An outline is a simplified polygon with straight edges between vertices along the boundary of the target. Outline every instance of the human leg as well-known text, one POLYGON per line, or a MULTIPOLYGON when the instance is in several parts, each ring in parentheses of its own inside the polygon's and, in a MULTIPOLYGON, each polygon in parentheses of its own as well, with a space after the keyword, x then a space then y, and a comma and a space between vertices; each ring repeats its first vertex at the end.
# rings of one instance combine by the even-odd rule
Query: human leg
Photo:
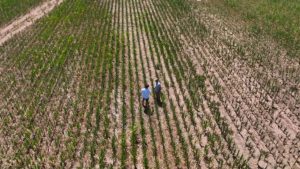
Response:
POLYGON ((149 107, 149 99, 146 99, 146 107, 149 107))
POLYGON ((161 95, 160 92, 157 92, 156 95, 156 99, 157 103, 160 103, 161 102, 160 95, 161 95))
POLYGON ((142 102, 142 106, 145 107, 145 99, 143 97, 142 102))

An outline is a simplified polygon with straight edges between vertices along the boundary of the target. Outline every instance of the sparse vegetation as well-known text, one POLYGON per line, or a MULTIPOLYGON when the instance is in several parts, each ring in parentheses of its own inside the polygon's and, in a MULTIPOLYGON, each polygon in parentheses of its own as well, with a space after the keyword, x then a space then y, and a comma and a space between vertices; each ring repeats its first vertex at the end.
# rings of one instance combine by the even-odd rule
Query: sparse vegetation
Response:
POLYGON ((31 8, 36 6, 46 0, 1 0, 0 3, 0 26, 1 26, 7 23, 17 17, 25 13, 31 9, 31 8))
POLYGON ((263 0, 259 1, 249 0, 213 0, 209 2, 210 7, 216 9, 225 15, 229 17, 237 17, 249 23, 249 30, 257 36, 265 36, 265 34, 270 35, 275 39, 288 50, 288 55, 299 59, 300 53, 300 11, 300 5, 299 1, 295 0, 280 1, 278 0, 263 0))
MULTIPOLYGON (((237 168, 241 169, 256 168, 297 168, 299 164, 299 113, 297 113, 300 98, 297 83, 298 65, 294 65, 295 70, 267 65, 260 50, 253 52, 234 38, 235 32, 221 22, 212 17, 206 10, 200 10, 199 2, 180 0, 65 0, 62 4, 24 33, 17 35, 0 47, 0 164, 1 168, 168 168, 237 168), (150 109, 144 109, 141 104, 140 89, 148 82, 153 92, 152 84, 157 77, 162 85, 162 104, 156 104, 152 95, 150 101, 150 109), (286 89, 293 92, 282 96, 286 89), (292 77, 286 81, 282 81, 286 76, 292 77), (284 101, 289 99, 293 104, 284 101)), ((233 8, 239 8, 237 1, 225 1, 233 8)))

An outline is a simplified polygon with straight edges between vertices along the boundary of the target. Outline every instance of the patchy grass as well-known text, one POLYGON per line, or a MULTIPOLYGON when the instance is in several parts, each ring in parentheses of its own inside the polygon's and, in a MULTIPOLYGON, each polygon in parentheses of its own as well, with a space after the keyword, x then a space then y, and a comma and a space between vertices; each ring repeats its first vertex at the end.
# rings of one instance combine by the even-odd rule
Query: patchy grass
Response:
POLYGON ((211 7, 218 9, 218 11, 222 11, 223 14, 229 17, 238 16, 242 19, 246 21, 250 24, 250 31, 259 36, 263 34, 271 35, 275 39, 283 46, 288 50, 289 56, 294 57, 298 57, 300 53, 300 5, 299 0, 288 0, 284 1, 276 0, 263 0, 259 1, 249 0, 213 0, 208 2, 211 7))
POLYGON ((0 26, 8 22, 26 12, 31 8, 45 0, 0 0, 0 26))

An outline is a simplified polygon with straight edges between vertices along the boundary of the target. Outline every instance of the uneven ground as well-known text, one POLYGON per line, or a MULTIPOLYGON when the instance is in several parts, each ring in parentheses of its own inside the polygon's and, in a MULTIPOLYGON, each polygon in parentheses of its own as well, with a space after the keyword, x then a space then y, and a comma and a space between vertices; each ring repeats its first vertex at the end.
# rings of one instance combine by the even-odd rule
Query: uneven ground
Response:
POLYGON ((284 49, 272 42, 254 38, 240 30, 237 23, 231 23, 214 16, 198 2, 190 2, 179 0, 66 0, 48 16, 0 46, 0 168, 18 167, 65 168, 192 168, 300 168, 300 140, 299 63, 285 55, 284 49), (140 90, 146 82, 152 84, 158 76, 163 86, 163 106, 157 106, 152 98, 150 111, 145 111, 140 103, 140 90))
POLYGON ((248 32, 251 32, 259 37, 263 36, 265 34, 273 38, 280 44, 285 47, 287 52, 290 57, 295 57, 299 59, 300 53, 300 5, 299 1, 292 0, 284 1, 262 0, 258 1, 254 0, 209 0, 211 1, 206 1, 201 5, 209 6, 211 11, 216 11, 217 13, 229 18, 237 18, 246 22, 247 22, 248 32))

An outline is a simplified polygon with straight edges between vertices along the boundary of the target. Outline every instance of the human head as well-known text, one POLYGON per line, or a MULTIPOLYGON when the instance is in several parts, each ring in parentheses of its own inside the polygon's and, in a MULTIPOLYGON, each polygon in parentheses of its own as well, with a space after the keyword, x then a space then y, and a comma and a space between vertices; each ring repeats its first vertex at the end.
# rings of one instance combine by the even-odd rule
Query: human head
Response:
POLYGON ((146 83, 145 86, 145 88, 149 88, 149 84, 146 83))
POLYGON ((156 79, 155 82, 158 83, 159 81, 159 79, 156 79))

